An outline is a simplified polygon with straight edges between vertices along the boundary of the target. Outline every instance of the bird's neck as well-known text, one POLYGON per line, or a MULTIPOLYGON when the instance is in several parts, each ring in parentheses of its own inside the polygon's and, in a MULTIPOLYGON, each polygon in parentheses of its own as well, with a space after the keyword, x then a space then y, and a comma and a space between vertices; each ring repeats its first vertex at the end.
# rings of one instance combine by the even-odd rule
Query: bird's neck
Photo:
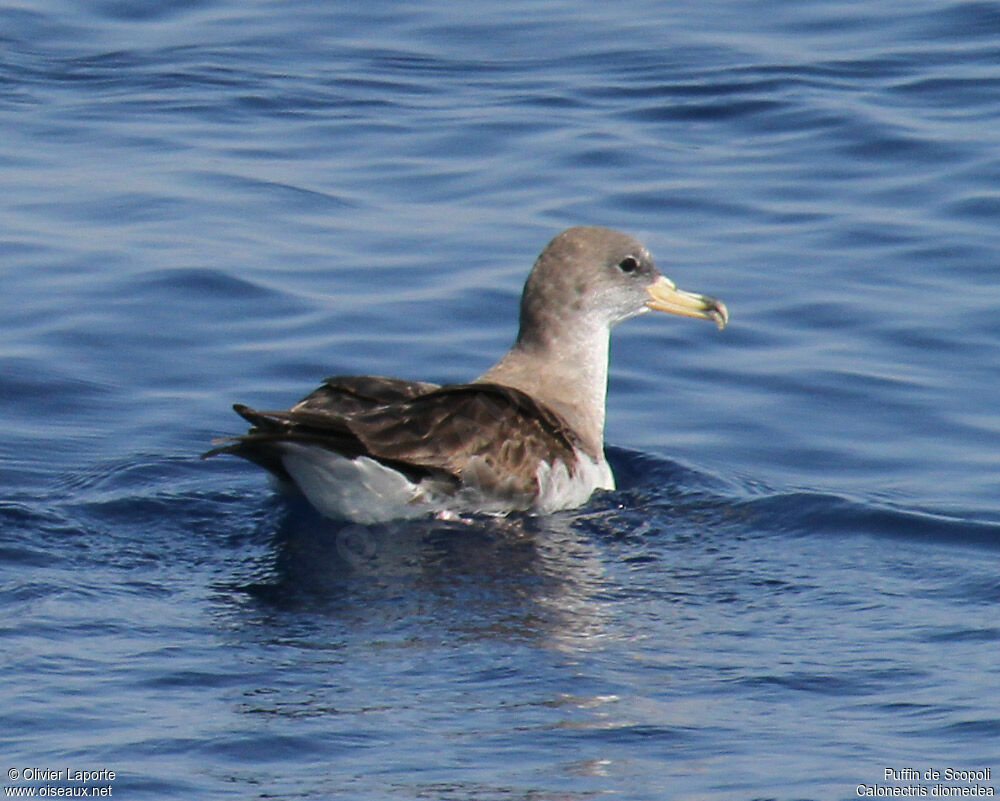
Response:
POLYGON ((608 375, 609 329, 606 324, 548 327, 546 337, 535 336, 535 331, 522 329, 514 346, 492 367, 476 380, 511 386, 528 394, 562 416, 580 438, 583 447, 591 457, 598 461, 604 461, 603 442, 608 375))

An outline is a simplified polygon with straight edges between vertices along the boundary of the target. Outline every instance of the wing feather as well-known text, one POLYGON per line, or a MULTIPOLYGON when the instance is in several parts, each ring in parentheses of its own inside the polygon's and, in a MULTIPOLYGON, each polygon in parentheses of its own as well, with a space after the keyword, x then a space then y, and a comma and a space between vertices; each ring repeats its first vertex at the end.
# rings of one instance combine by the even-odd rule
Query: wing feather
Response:
POLYGON ((440 388, 435 384, 380 376, 349 375, 331 377, 324 380, 323 384, 292 407, 293 410, 313 410, 338 415, 355 414, 373 409, 380 406, 414 398, 440 388))
POLYGON ((253 425, 249 432, 208 453, 227 452, 247 458, 287 479, 280 457, 280 443, 295 442, 322 447, 351 458, 364 455, 400 470, 414 481, 429 476, 458 486, 471 486, 486 493, 510 498, 533 499, 538 490, 537 473, 539 461, 563 462, 572 469, 580 440, 560 416, 517 389, 495 384, 477 383, 443 386, 390 379, 354 376, 333 378, 287 411, 258 411, 239 404, 233 408, 253 425))

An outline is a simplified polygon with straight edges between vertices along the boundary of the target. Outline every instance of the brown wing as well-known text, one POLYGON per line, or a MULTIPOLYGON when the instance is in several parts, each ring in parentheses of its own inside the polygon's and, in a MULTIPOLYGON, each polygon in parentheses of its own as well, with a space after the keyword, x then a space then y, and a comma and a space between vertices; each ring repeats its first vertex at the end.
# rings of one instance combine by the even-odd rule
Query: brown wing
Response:
POLYGON ((410 399, 439 388, 436 384, 379 376, 357 375, 327 377, 322 385, 294 405, 290 410, 278 412, 259 412, 239 403, 233 408, 253 426, 248 434, 230 439, 226 443, 203 454, 205 458, 221 453, 230 453, 247 459, 265 468, 283 480, 292 481, 283 465, 277 442, 305 442, 318 444, 345 455, 360 455, 366 451, 338 421, 349 415, 359 414, 388 404, 410 399))
POLYGON ((578 438, 558 415, 518 390, 500 385, 475 383, 447 386, 403 404, 389 406, 350 420, 348 425, 374 458, 447 473, 464 485, 476 487, 492 495, 534 497, 538 491, 537 470, 539 462, 561 460, 572 465, 578 438))
POLYGON ((384 405, 414 398, 440 388, 436 384, 379 376, 336 376, 325 379, 323 384, 292 407, 292 411, 303 410, 320 411, 335 415, 357 414, 384 405))
POLYGON ((474 486, 494 496, 534 498, 537 491, 537 467, 540 460, 573 462, 578 438, 558 415, 518 390, 494 384, 449 385, 408 399, 375 406, 364 412, 342 415, 330 412, 330 405, 299 404, 287 411, 259 412, 244 406, 233 407, 254 426, 248 434, 212 452, 234 452, 283 476, 277 444, 284 442, 309 443, 350 457, 365 455, 400 470, 415 481, 428 476, 459 486, 474 486))

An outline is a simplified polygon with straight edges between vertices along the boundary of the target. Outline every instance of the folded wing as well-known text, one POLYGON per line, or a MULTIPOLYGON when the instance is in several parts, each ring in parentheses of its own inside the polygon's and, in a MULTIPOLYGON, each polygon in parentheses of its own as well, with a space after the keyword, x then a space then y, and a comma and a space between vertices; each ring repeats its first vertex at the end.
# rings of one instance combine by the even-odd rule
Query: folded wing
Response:
POLYGON ((227 452, 249 459, 285 479, 290 478, 282 463, 282 446, 292 443, 326 449, 351 459, 364 455, 396 470, 416 484, 430 480, 439 492, 471 487, 495 497, 505 497, 526 508, 538 492, 538 464, 562 462, 571 468, 579 444, 576 436, 559 415, 516 389, 496 384, 476 383, 444 386, 377 377, 343 376, 330 379, 288 411, 258 411, 239 404, 233 408, 252 425, 250 431, 205 454, 227 452))

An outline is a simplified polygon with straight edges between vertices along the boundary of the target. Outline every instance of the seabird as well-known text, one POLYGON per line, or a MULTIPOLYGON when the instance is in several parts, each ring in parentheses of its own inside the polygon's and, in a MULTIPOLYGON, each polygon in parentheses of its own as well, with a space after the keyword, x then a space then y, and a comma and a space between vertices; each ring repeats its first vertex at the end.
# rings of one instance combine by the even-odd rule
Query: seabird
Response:
POLYGON ((540 254, 528 276, 521 299, 519 331, 514 345, 496 364, 470 383, 443 385, 377 376, 338 376, 326 379, 321 386, 286 411, 259 411, 238 403, 233 409, 252 425, 247 434, 228 439, 204 456, 228 452, 256 463, 299 490, 324 516, 366 523, 433 513, 444 515, 478 512, 501 514, 518 511, 545 513, 581 506, 596 489, 614 489, 614 477, 605 457, 603 439, 610 331, 615 324, 651 310, 713 320, 721 330, 729 320, 726 305, 712 297, 683 291, 658 271, 648 250, 635 238, 605 227, 579 226, 559 233, 540 254))

